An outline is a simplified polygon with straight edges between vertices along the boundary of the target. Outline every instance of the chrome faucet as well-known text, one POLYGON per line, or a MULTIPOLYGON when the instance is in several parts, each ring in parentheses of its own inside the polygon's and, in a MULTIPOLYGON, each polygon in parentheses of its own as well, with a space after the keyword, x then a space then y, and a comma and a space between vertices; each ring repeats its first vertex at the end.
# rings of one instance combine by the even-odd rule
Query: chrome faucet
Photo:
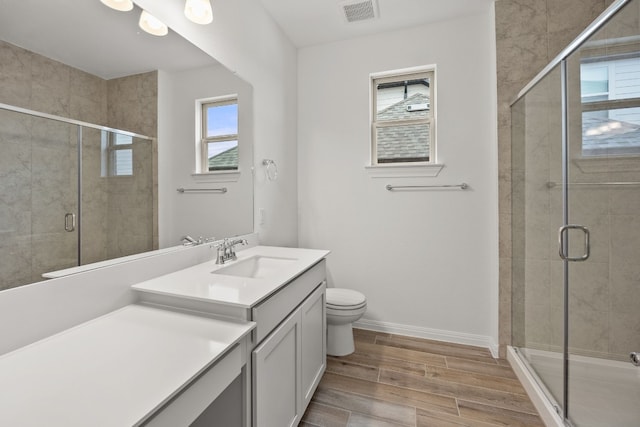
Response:
POLYGON ((249 244, 246 239, 238 239, 234 240, 224 239, 222 243, 216 245, 217 251, 216 264, 223 264, 227 261, 232 260, 236 260, 237 258, 235 251, 235 246, 239 244, 245 245, 249 244))
POLYGON ((205 238, 201 236, 197 239, 195 239, 188 235, 184 235, 181 239, 183 246, 194 246, 215 241, 215 237, 205 238))
POLYGON ((183 245, 186 246, 191 245, 195 245, 199 244, 199 241, 195 239, 188 235, 184 235, 181 240, 183 245))

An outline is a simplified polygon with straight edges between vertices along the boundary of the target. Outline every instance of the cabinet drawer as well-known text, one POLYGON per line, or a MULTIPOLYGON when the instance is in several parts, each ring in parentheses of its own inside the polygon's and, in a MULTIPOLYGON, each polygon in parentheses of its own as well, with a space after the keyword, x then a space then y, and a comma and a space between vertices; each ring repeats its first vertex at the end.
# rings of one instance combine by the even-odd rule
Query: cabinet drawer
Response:
POLYGON ((326 261, 322 260, 263 302, 252 309, 252 321, 256 322, 257 326, 254 332, 254 344, 259 343, 307 297, 326 277, 326 261))

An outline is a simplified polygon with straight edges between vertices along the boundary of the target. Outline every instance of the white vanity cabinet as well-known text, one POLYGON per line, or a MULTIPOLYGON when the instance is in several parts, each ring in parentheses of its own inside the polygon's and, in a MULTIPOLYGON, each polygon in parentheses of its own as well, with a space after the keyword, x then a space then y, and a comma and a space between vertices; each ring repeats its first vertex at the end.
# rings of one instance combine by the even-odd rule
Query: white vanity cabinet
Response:
POLYGON ((258 246, 237 252, 238 259, 220 266, 209 262, 134 285, 143 303, 158 306, 172 306, 191 311, 205 312, 255 323, 249 343, 250 366, 244 387, 250 391, 251 400, 246 405, 245 419, 250 421, 252 427, 276 427, 297 426, 325 370, 326 364, 326 258, 329 252, 323 250, 258 246), (249 265, 258 258, 281 262, 282 268, 253 274, 251 269, 233 269, 236 264, 249 265))
POLYGON ((265 339, 252 351, 253 377, 253 427, 297 426, 325 369, 326 349, 325 283, 322 282, 304 302, 292 313, 265 339))

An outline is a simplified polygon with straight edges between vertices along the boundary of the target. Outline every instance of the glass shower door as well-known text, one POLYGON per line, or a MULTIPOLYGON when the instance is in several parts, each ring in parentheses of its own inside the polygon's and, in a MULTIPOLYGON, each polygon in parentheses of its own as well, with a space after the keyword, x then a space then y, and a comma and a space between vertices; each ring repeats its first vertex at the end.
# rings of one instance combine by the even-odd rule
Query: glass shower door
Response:
POLYGON ((77 136, 77 126, 0 108, 0 177, 3 184, 0 189, 0 289, 11 287, 42 280, 43 273, 77 265, 78 247, 77 223, 78 219, 77 136))
POLYGON ((527 363, 559 413, 564 413, 564 370, 563 347, 564 334, 563 301, 563 282, 557 279, 562 277, 562 262, 558 255, 556 239, 557 230, 563 223, 562 182, 562 82, 561 67, 557 66, 512 106, 512 250, 513 256, 512 275, 512 342, 527 363))
POLYGON ((610 425, 629 427, 640 425, 640 385, 637 369, 629 361, 629 353, 640 350, 640 321, 638 316, 640 272, 640 78, 640 13, 639 1, 631 1, 567 59, 567 203, 568 223, 586 227, 586 231, 577 229, 567 237, 567 252, 573 257, 585 256, 585 260, 568 263, 568 417, 576 426, 583 427, 610 425), (587 246, 585 239, 587 231, 590 239, 587 246))

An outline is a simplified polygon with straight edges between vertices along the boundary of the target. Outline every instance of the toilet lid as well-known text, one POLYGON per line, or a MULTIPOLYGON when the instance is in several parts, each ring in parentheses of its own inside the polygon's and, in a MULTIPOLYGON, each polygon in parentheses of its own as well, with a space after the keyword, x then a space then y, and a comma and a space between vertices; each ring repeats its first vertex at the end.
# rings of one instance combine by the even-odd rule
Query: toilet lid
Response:
POLYGON ((340 309, 341 308, 355 308, 360 307, 366 304, 366 297, 361 293, 355 290, 340 288, 326 288, 326 303, 328 307, 340 309))

